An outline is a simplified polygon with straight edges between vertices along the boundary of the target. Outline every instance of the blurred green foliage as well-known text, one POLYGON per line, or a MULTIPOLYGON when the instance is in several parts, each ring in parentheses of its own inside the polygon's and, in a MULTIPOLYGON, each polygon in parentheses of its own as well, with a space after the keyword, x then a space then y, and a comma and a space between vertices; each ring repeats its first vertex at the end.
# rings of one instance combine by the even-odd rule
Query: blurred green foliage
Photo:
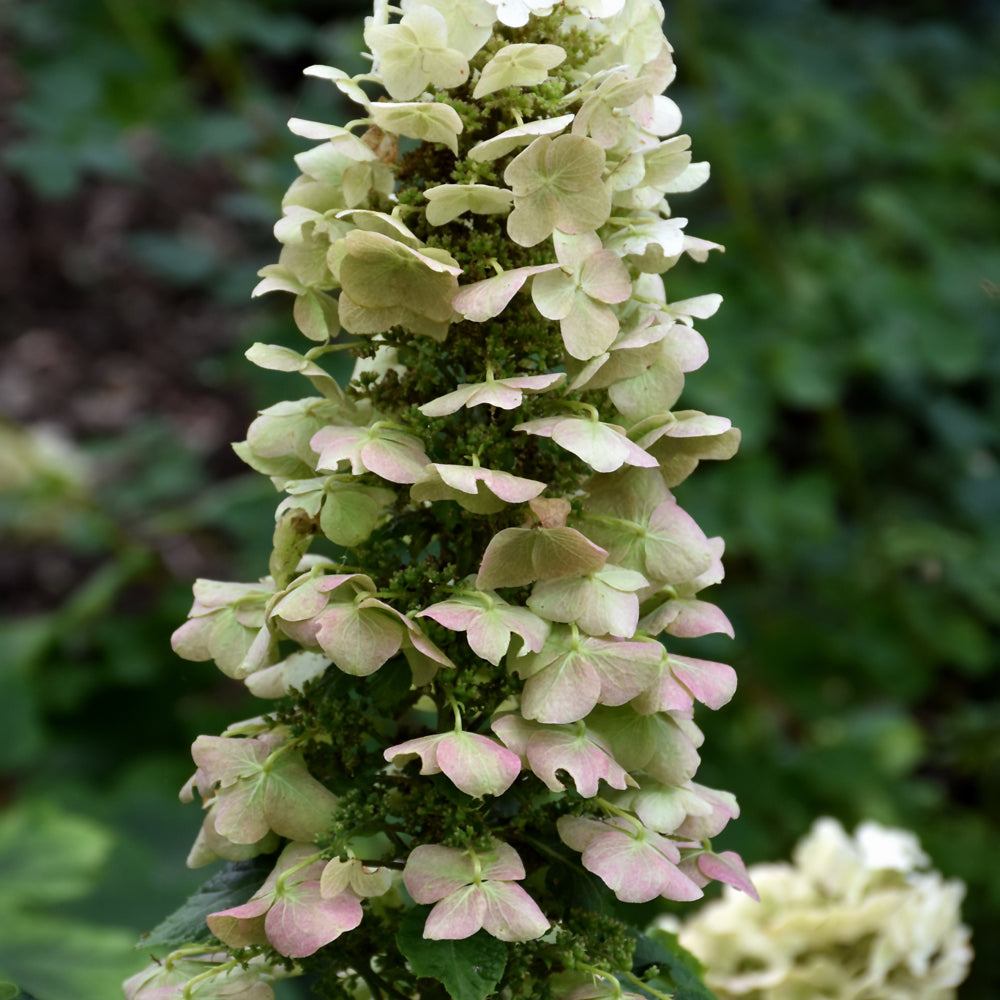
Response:
MULTIPOLYGON (((744 813, 725 840, 750 862, 782 857, 818 814, 834 814, 850 825, 865 817, 914 829, 944 874, 965 879, 978 957, 962 998, 988 1000, 1000 992, 1000 876, 990 864, 1000 833, 1000 694, 997 641, 1000 619, 1000 199, 1000 81, 992 65, 1000 28, 992 4, 856 4, 814 0, 672 0, 666 21, 681 71, 674 90, 698 155, 714 166, 709 186, 676 202, 696 234, 727 244, 726 256, 677 272, 678 295, 721 290, 727 304, 704 328, 713 352, 709 366, 690 377, 684 404, 731 416, 745 431, 741 454, 725 467, 703 467, 681 489, 681 501, 709 532, 726 536, 728 576, 717 597, 737 626, 737 643, 704 641, 690 651, 734 662, 742 685, 732 706, 700 721, 707 733, 703 781, 737 791, 744 813)), ((72 452, 9 425, 0 450, 0 534, 32 559, 59 547, 76 567, 71 593, 0 622, 2 656, 0 869, 36 873, 27 881, 0 879, 0 920, 65 943, 64 965, 79 962, 79 1000, 109 995, 80 954, 98 956, 115 981, 135 966, 122 932, 148 930, 205 879, 182 865, 199 820, 172 797, 187 774, 189 741, 256 710, 222 679, 169 653, 169 633, 185 616, 191 582, 178 571, 186 545, 207 551, 220 576, 251 579, 264 572, 273 499, 251 478, 218 478, 163 424, 146 421, 116 440, 91 440, 72 452), (35 830, 28 847, 4 831, 35 830)), ((170 161, 178 182, 207 158, 222 164, 234 183, 213 211, 260 228, 263 247, 299 143, 284 134, 287 116, 340 121, 331 87, 299 80, 302 67, 318 60, 360 72, 360 3, 339 6, 304 0, 11 0, 0 15, 25 87, 13 107, 15 135, 1 154, 3 166, 41 197, 80 197, 97 175, 141 186, 150 143, 170 161)), ((182 291, 232 303, 249 293, 255 268, 162 228, 134 233, 131 248, 169 297, 182 291)), ((51 955, 33 963, 30 945, 0 951, 0 973, 45 1000, 60 1000, 67 984, 49 981, 51 955)), ((236 351, 198 370, 206 397, 238 377, 257 406, 280 397, 280 378, 260 383, 236 351)), ((258 303, 256 327, 241 338, 294 342, 296 334, 258 303)))

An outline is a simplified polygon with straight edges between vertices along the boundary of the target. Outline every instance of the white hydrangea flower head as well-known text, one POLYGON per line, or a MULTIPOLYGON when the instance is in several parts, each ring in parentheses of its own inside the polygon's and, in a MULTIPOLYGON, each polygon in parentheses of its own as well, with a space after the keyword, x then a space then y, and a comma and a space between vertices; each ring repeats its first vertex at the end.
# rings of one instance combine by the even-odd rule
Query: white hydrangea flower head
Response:
POLYGON ((795 848, 792 862, 754 865, 747 870, 760 895, 760 904, 726 886, 721 900, 708 904, 679 927, 680 942, 706 965, 706 982, 720 1000, 797 1000, 806 997, 828 1000, 950 1000, 967 974, 972 957, 969 929, 961 923, 960 908, 966 889, 959 880, 945 880, 938 871, 918 871, 930 864, 914 833, 865 821, 850 837, 835 819, 819 818, 807 836, 795 848))

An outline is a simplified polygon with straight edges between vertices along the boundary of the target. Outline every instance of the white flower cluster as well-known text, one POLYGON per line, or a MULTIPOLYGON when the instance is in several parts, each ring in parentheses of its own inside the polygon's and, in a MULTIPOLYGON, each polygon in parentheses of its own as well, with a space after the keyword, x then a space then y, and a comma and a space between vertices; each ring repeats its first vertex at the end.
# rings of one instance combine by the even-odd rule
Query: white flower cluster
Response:
POLYGON ((867 822, 860 825, 852 839, 833 818, 821 818, 793 852, 793 863, 759 864, 748 869, 762 902, 727 888, 722 899, 707 905, 680 927, 680 942, 707 966, 706 981, 721 1000, 947 1000, 966 976, 972 956, 969 929, 960 922, 960 906, 966 888, 960 881, 943 879, 937 871, 918 871, 930 863, 912 833, 867 822))

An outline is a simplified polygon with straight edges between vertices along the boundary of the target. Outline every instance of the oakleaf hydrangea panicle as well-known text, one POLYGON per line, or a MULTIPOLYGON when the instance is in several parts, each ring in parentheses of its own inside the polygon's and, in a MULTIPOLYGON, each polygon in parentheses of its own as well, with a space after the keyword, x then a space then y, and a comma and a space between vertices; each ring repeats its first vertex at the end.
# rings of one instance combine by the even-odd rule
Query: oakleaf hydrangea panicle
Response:
POLYGON ((263 409, 235 450, 279 492, 268 573, 255 583, 198 580, 190 617, 172 639, 180 657, 214 663, 268 704, 263 715, 194 742, 195 773, 181 797, 201 799, 205 817, 189 863, 262 864, 258 886, 208 913, 206 931, 127 984, 128 998, 270 998, 273 978, 311 972, 319 996, 466 996, 449 975, 490 976, 477 994, 519 999, 623 997, 622 981, 661 995, 672 986, 632 963, 636 943, 622 904, 694 900, 712 879, 757 895, 739 857, 710 843, 739 812, 731 794, 695 783, 702 741, 694 703, 718 710, 735 692, 732 668, 684 654, 679 641, 733 629, 703 592, 722 579, 722 539, 707 537, 672 493, 702 461, 730 458, 740 439, 728 419, 677 406, 687 375, 707 362, 707 344, 694 326, 719 308, 719 295, 675 296, 670 272, 684 256, 702 263, 717 244, 689 235, 668 200, 705 182, 708 166, 694 161, 677 105, 663 93, 675 74, 658 0, 403 0, 399 8, 379 0, 363 31, 372 69, 355 77, 328 65, 307 68, 353 106, 350 122, 291 121, 292 131, 315 144, 295 158, 300 173, 283 199, 278 261, 262 269, 255 294, 289 294, 302 348, 255 344, 246 356, 263 369, 302 375, 305 395, 263 409), (349 385, 339 386, 323 363, 345 349, 357 359, 349 385))

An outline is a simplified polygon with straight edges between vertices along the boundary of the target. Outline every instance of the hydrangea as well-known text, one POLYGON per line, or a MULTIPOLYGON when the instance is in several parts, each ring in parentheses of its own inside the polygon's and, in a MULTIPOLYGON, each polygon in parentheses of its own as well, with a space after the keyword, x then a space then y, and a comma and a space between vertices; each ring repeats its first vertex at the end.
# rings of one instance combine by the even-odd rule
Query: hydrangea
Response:
POLYGON ((965 891, 963 884, 926 868, 930 862, 912 833, 866 821, 850 837, 835 819, 822 818, 796 847, 791 863, 759 864, 748 869, 761 898, 759 905, 728 887, 719 901, 708 904, 680 926, 680 941, 707 966, 706 982, 721 1000, 791 1000, 807 996, 844 1000, 950 1000, 965 977, 972 957, 969 929, 961 923, 960 907, 965 891))
POLYGON ((207 928, 227 947, 189 959, 185 941, 131 991, 137 996, 269 997, 272 972, 313 973, 319 996, 567 997, 667 996, 679 985, 633 960, 637 945, 626 906, 658 900, 692 901, 712 879, 756 894, 738 857, 710 843, 739 812, 732 795, 694 783, 703 740, 694 712, 724 706, 737 684, 731 667, 685 654, 684 639, 733 630, 704 592, 722 579, 722 539, 708 538, 671 492, 701 461, 731 457, 740 437, 727 419, 678 406, 686 375, 707 362, 707 345, 694 326, 718 308, 720 296, 669 296, 663 276, 685 255, 702 262, 717 245, 688 234, 666 198, 699 186, 708 168, 693 161, 677 107, 663 92, 675 73, 658 0, 402 0, 398 7, 378 0, 363 29, 372 71, 353 77, 334 67, 308 67, 357 107, 346 125, 293 119, 290 129, 308 142, 275 229, 281 255, 261 271, 256 294, 289 294, 302 348, 254 344, 247 357, 262 368, 302 376, 308 394, 264 409, 235 450, 279 491, 267 572, 253 582, 198 581, 190 617, 172 640, 180 657, 214 663, 268 705, 265 715, 195 741, 196 774, 182 794, 201 800, 205 817, 190 862, 262 866, 253 885, 214 901, 207 928), (340 350, 357 359, 349 385, 337 385, 327 363, 340 350))

